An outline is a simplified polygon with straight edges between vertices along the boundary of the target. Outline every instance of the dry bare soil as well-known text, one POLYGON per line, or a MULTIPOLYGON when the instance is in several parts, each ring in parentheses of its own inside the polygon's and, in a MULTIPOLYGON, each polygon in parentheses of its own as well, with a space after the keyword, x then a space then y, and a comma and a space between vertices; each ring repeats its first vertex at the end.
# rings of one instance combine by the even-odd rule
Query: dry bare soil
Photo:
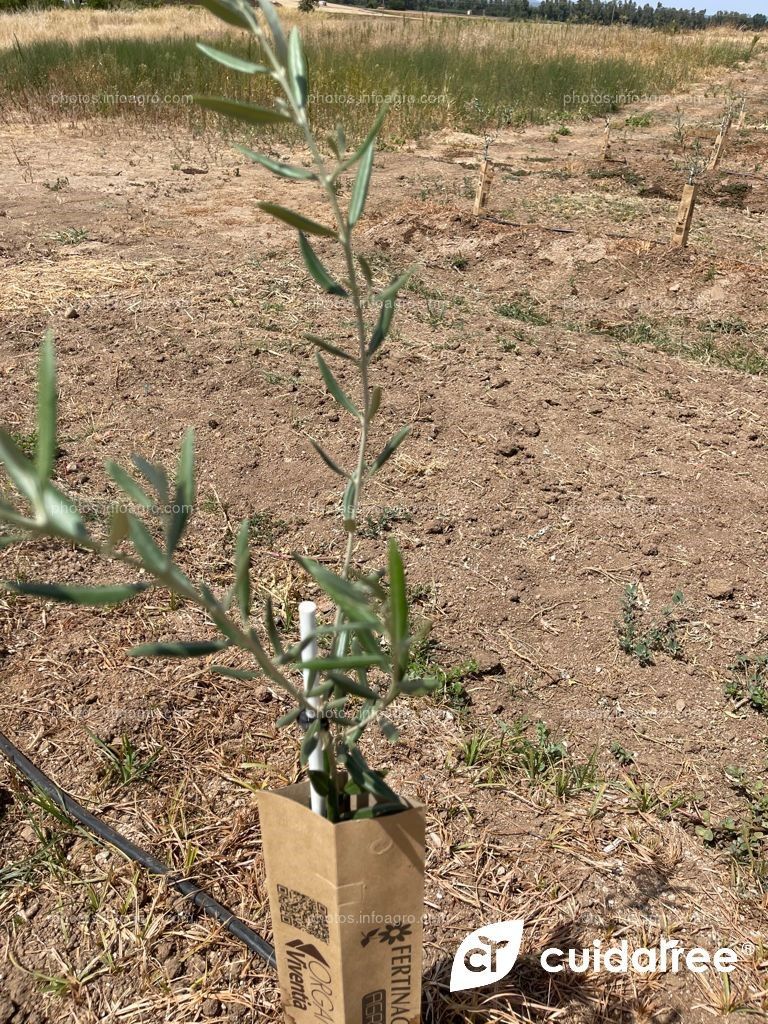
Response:
MULTIPOLYGON (((602 123, 505 133, 493 146, 498 167, 486 219, 470 216, 480 139, 447 134, 377 158, 374 191, 360 235, 381 281, 411 261, 421 266, 376 375, 385 392, 379 435, 410 422, 414 432, 373 493, 360 557, 375 569, 388 531, 401 540, 420 615, 433 619, 433 644, 422 657, 454 672, 441 699, 424 700, 399 716, 404 743, 371 752, 398 789, 428 806, 426 1021, 704 1021, 736 1009, 767 1017, 765 843, 739 859, 695 833, 707 816, 749 821, 749 804, 724 771, 736 764, 751 781, 766 777, 766 716, 724 690, 736 656, 764 654, 768 623, 768 544, 765 531, 768 389, 766 363, 768 96, 761 61, 690 93, 636 106, 614 120, 612 162, 599 160, 602 123), (729 988, 710 976, 543 976, 536 955, 546 946, 624 938, 652 946, 664 935, 741 954, 729 988), (668 245, 683 178, 675 109, 712 139, 727 89, 746 95, 746 123, 703 188, 688 250, 668 245), (525 917, 524 956, 503 986, 456 998, 448 994, 446 965, 464 933, 486 922, 525 917), (642 629, 674 619, 680 656, 656 651, 647 667, 618 646, 622 597, 637 583, 642 629), (567 772, 523 771, 500 737, 542 720, 568 749, 567 772)), ((315 370, 301 332, 348 332, 346 313, 308 288, 292 234, 259 215, 260 198, 294 205, 304 186, 277 184, 216 141, 143 134, 114 122, 5 127, 0 172, 0 400, 4 425, 31 444, 35 366, 41 331, 51 324, 59 342, 62 438, 56 477, 97 515, 112 498, 101 464, 134 451, 171 464, 186 424, 197 427, 201 491, 183 562, 216 587, 229 584, 235 525, 252 516, 257 576, 288 621, 310 588, 289 559, 294 549, 333 559, 339 548, 336 483, 310 450, 309 434, 341 455, 347 433, 315 370)), ((123 655, 132 644, 205 631, 196 611, 155 594, 116 611, 89 611, 0 597, 0 726, 58 782, 135 840, 194 876, 268 936, 254 787, 283 785, 298 777, 296 736, 275 731, 281 695, 211 676, 203 663, 134 662, 123 655), (145 757, 160 752, 145 780, 117 785, 91 734, 117 747, 126 735, 145 757)), ((0 771, 0 1023, 278 1021, 275 982, 259 961, 124 860, 48 817, 4 766, 0 771)), ((81 581, 109 576, 82 554, 52 546, 6 549, 2 576, 81 581)))

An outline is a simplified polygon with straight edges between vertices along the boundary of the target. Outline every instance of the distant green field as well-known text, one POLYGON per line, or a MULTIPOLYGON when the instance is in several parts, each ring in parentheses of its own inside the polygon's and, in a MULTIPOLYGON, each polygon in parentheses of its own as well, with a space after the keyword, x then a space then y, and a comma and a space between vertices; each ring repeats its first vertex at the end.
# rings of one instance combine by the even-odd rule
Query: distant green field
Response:
MULTIPOLYGON (((370 121, 372 109, 388 94, 398 97, 387 123, 387 141, 393 145, 445 126, 472 132, 497 123, 519 124, 602 114, 638 97, 672 93, 714 67, 728 67, 749 56, 751 39, 705 32, 677 35, 625 28, 448 18, 353 18, 315 14, 302 22, 313 82, 312 116, 317 127, 330 129, 341 118, 354 136, 370 121)), ((271 88, 264 76, 246 77, 205 59, 181 32, 176 36, 116 38, 49 38, 0 49, 0 77, 4 84, 0 116, 44 120, 60 117, 77 120, 97 115, 117 115, 146 121, 182 123, 201 131, 212 118, 179 97, 202 93, 266 101, 271 88)), ((216 45, 241 55, 257 56, 242 34, 217 35, 216 45)))

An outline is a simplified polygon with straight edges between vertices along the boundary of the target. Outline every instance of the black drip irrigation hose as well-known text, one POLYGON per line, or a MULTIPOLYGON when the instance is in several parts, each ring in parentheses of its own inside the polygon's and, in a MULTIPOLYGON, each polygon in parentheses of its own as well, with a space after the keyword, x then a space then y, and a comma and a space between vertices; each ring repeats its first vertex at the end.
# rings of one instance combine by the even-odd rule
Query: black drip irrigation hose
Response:
POLYGON ((193 902, 202 912, 223 924, 232 936, 244 943, 249 949, 260 957, 272 968, 276 967, 274 947, 230 911, 189 879, 177 877, 172 869, 135 844, 88 811, 56 785, 0 732, 0 752, 26 779, 47 796, 72 819, 146 869, 150 874, 166 877, 168 884, 193 902))

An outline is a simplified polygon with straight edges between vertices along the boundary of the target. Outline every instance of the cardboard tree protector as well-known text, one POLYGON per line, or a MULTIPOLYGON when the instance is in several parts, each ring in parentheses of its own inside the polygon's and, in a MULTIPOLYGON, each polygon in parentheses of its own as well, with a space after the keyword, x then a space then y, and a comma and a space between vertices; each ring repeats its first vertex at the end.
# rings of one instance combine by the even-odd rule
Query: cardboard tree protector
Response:
POLYGON ((334 823, 312 812, 307 782, 280 791, 259 793, 258 798, 281 1001, 288 1024, 417 1024, 420 1018, 423 943, 424 809, 417 805, 392 815, 334 823))
MULTIPOLYGON (((424 809, 417 804, 380 817, 356 818, 335 823, 328 820, 326 802, 309 781, 276 792, 262 791, 258 798, 267 883, 282 1008, 288 1024, 388 1024, 412 1024, 420 1020, 421 980, 423 953, 424 847, 424 809)), ((304 663, 317 657, 315 603, 304 601, 299 606, 304 663)), ((351 800, 350 813, 375 806, 369 794, 359 793, 351 800)), ((323 759, 319 743, 308 757, 310 778, 322 765, 323 759)), ((311 673, 304 671, 305 690, 311 687, 311 673)))

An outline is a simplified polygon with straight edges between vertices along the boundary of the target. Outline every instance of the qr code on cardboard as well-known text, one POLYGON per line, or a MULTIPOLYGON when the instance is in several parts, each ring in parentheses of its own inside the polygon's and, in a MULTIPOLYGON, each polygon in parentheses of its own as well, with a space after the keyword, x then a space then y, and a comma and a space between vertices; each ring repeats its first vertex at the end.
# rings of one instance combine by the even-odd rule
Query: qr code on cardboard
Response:
POLYGON ((317 939, 326 943, 329 941, 328 910, 324 905, 313 899, 279 884, 277 888, 281 919, 283 923, 301 930, 317 939))

